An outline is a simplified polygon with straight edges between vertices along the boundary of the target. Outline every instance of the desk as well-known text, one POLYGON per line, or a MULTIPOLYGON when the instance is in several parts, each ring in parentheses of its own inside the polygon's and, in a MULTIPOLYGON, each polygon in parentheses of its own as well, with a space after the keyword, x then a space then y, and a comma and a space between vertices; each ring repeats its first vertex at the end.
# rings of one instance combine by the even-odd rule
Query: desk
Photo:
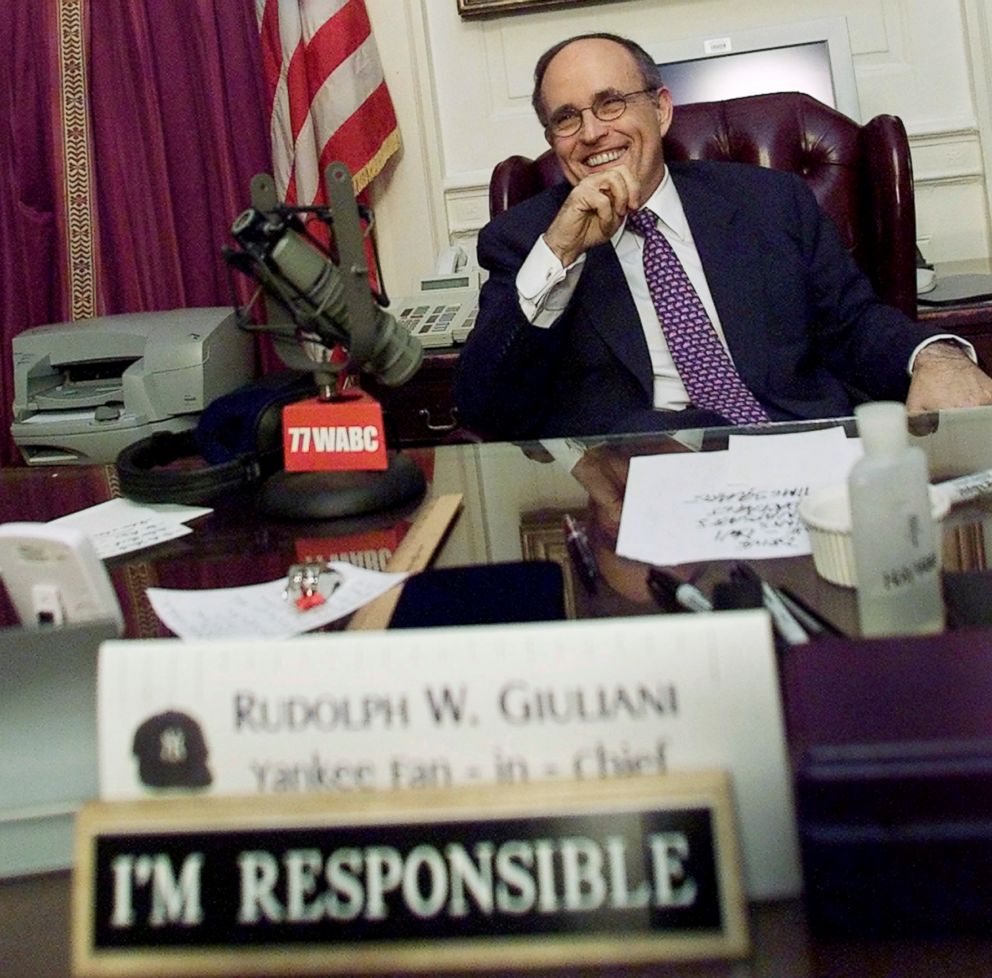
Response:
POLYGON ((362 385, 382 404, 390 443, 399 446, 431 445, 442 441, 459 427, 454 401, 454 378, 461 346, 425 349, 422 366, 410 382, 401 387, 386 387, 367 377, 363 378, 362 385))
MULTIPOLYGON (((922 300, 918 305, 918 318, 923 324, 936 327, 962 337, 974 345, 980 364, 986 372, 992 373, 992 302, 961 303, 952 305, 928 306, 922 300)), ((965 261, 943 263, 934 267, 940 281, 941 276, 990 274, 992 263, 983 258, 965 261)))
MULTIPOLYGON (((987 978, 992 950, 992 940, 849 942, 818 943, 809 937, 798 900, 753 905, 749 915, 754 952, 750 961, 633 967, 628 969, 572 970, 552 973, 557 978, 756 978, 935 978, 942 975, 957 978, 987 978)), ((0 960, 5 978, 68 978, 69 873, 60 873, 8 882, 0 886, 0 960)), ((515 974, 533 976, 538 972, 515 974)))
MULTIPOLYGON (((452 566, 545 557, 562 563, 570 616, 591 617, 653 613, 656 609, 645 584, 646 565, 617 557, 612 551, 616 532, 589 515, 589 533, 608 585, 590 597, 576 579, 566 553, 561 526, 565 511, 582 518, 589 504, 588 494, 565 468, 539 447, 498 443, 479 445, 449 445, 408 451, 430 475, 429 497, 447 492, 461 492, 466 503, 434 566, 452 566)), ((319 523, 278 523, 253 512, 251 496, 231 500, 194 524, 194 533, 152 548, 108 560, 107 564, 127 622, 126 638, 158 638, 172 635, 154 614, 145 594, 148 587, 215 588, 261 583, 284 576, 289 565, 313 554, 354 554, 376 570, 382 550, 391 551, 415 515, 416 504, 380 517, 319 523)), ((0 522, 23 520, 43 521, 101 502, 118 493, 112 466, 0 470, 0 522)), ((791 582, 814 606, 850 634, 856 627, 854 593, 824 582, 814 572, 810 558, 789 558, 767 562, 767 576, 775 583, 791 582)), ((645 452, 687 450, 680 443, 662 436, 648 439, 613 439, 603 451, 616 452, 621 458, 645 452)), ((4 594, 0 593, 0 626, 17 622, 4 594)), ((704 573, 704 587, 726 568, 715 561, 704 573)), ((726 433, 713 433, 706 446, 726 445, 726 433)))
MULTIPOLYGON (((590 518, 593 542, 599 549, 608 583, 593 600, 573 585, 575 616, 600 616, 652 613, 644 584, 644 566, 608 555, 610 528, 590 514, 588 493, 541 445, 451 445, 411 452, 430 475, 430 494, 462 492, 466 507, 436 560, 440 566, 518 559, 522 555, 564 557, 560 515, 566 511, 590 518)), ((360 549, 361 534, 388 532, 395 521, 410 521, 411 510, 364 522, 278 525, 252 512, 249 500, 239 500, 198 521, 192 534, 150 550, 115 558, 107 563, 126 612, 128 635, 154 637, 168 634, 147 606, 142 590, 150 584, 173 587, 217 587, 268 581, 281 576, 304 548, 360 549)), ((755 905, 750 913, 755 952, 749 963, 721 963, 628 969, 622 973, 629 978, 657 976, 828 978, 858 976, 987 976, 992 953, 992 939, 879 942, 822 942, 808 935, 798 901, 755 905)), ((68 976, 69 873, 55 873, 0 883, 0 968, 5 978, 68 976)), ((103 500, 116 493, 112 468, 0 469, 0 521, 49 519, 103 500)), ((992 409, 978 409, 927 419, 919 442, 928 452, 934 477, 943 478, 992 465, 992 409)), ((854 594, 817 578, 807 557, 764 562, 762 570, 771 581, 791 583, 810 603, 848 631, 854 631, 854 594)), ((992 511, 979 505, 947 522, 944 563, 951 569, 986 566, 985 521, 992 511)), ((607 447, 630 455, 648 451, 685 451, 684 445, 668 436, 613 440, 607 447)), ((702 447, 715 450, 726 444, 726 431, 704 433, 702 447)), ((0 622, 11 623, 11 608, 0 608, 0 622)), ((718 562, 708 569, 709 579, 722 573, 718 562)), ((777 425, 772 429, 781 432, 809 426, 777 425)))
MULTIPOLYGON (((454 492, 463 494, 465 507, 437 557, 436 567, 476 564, 545 556, 562 562, 574 614, 580 618, 652 613, 655 609, 645 585, 645 565, 616 557, 612 551, 616 529, 589 509, 589 494, 560 461, 556 461, 542 446, 494 443, 411 449, 409 453, 429 475, 429 497, 454 492), (576 582, 566 557, 561 525, 565 511, 586 519, 608 585, 591 599, 576 582)), ((193 525, 195 532, 154 548, 110 559, 108 566, 127 620, 127 637, 167 637, 171 635, 155 617, 145 595, 146 587, 213 588, 259 583, 282 577, 289 565, 313 554, 359 553, 374 570, 382 550, 391 551, 414 516, 416 504, 388 514, 361 519, 311 523, 279 523, 254 512, 252 496, 232 498, 193 525)), ((44 521, 98 503, 118 494, 113 466, 0 469, 0 521, 44 521)), ((930 454, 932 475, 937 479, 992 467, 992 409, 953 412, 917 441, 930 454)), ((763 572, 774 583, 788 583, 847 634, 856 633, 854 592, 827 583, 815 574, 810 557, 764 561, 763 572)), ((945 569, 985 567, 984 525, 973 520, 980 507, 971 506, 946 521, 945 569)), ((688 451, 683 443, 667 435, 612 438, 600 448, 622 462, 629 455, 688 451)), ((705 451, 725 448, 728 429, 716 429, 700 435, 705 451)), ((780 423, 768 427, 771 432, 803 430, 831 422, 780 423)), ((702 578, 704 588, 726 570, 724 563, 712 562, 702 578)), ((0 626, 16 622, 4 594, 0 596, 0 626)))

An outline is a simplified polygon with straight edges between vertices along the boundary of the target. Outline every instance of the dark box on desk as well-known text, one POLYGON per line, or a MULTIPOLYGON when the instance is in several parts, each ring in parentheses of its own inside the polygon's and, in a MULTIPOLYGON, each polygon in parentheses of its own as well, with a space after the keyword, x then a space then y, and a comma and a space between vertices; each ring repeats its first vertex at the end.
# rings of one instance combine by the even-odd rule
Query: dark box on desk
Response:
POLYGON ((533 560, 424 570, 406 579, 390 624, 390 628, 412 628, 558 620, 564 618, 564 580, 561 566, 552 560, 533 560))
POLYGON ((974 628, 933 637, 851 641, 829 639, 790 649, 783 665, 785 706, 793 765, 806 906, 810 927, 821 935, 854 936, 933 935, 989 931, 992 926, 992 630, 974 628))

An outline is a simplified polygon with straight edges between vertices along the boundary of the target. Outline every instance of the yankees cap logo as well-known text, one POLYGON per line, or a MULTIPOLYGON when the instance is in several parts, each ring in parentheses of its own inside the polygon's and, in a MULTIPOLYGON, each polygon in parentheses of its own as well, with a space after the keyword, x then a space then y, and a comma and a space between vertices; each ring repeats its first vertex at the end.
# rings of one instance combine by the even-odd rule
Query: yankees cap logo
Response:
POLYGON ((135 733, 132 751, 138 761, 140 781, 149 788, 186 788, 197 789, 209 786, 213 780, 207 764, 208 751, 205 738, 199 723, 187 713, 173 709, 151 716, 140 725, 135 733))

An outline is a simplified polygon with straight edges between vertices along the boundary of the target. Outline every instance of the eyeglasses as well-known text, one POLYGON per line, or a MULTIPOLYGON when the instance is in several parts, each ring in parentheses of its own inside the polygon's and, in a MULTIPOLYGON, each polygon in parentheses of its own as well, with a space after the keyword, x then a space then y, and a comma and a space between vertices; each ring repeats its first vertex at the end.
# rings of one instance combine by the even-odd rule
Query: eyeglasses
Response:
POLYGON ((569 106, 564 107, 551 118, 546 127, 546 131, 551 137, 562 138, 571 136, 579 131, 582 125, 582 114, 589 109, 599 121, 608 122, 620 118, 626 110, 629 101, 640 95, 657 93, 658 89, 651 88, 622 94, 613 92, 602 94, 589 106, 579 109, 569 106))

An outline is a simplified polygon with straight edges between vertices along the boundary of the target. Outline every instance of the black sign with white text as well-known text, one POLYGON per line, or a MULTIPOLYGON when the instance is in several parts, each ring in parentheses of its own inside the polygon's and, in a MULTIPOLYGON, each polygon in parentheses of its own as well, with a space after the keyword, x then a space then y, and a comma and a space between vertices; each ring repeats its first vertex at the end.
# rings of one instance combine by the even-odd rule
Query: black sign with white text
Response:
POLYGON ((416 824, 346 826, 101 835, 95 839, 93 945, 97 949, 287 945, 453 939, 532 934, 596 934, 719 931, 723 926, 711 809, 695 809, 416 824))
POLYGON ((722 769, 645 776, 409 791, 361 791, 287 798, 242 796, 85 803, 78 816, 73 894, 73 972, 81 978, 141 978, 152 973, 177 978, 403 973, 649 962, 744 956, 750 947, 730 775, 722 769))

